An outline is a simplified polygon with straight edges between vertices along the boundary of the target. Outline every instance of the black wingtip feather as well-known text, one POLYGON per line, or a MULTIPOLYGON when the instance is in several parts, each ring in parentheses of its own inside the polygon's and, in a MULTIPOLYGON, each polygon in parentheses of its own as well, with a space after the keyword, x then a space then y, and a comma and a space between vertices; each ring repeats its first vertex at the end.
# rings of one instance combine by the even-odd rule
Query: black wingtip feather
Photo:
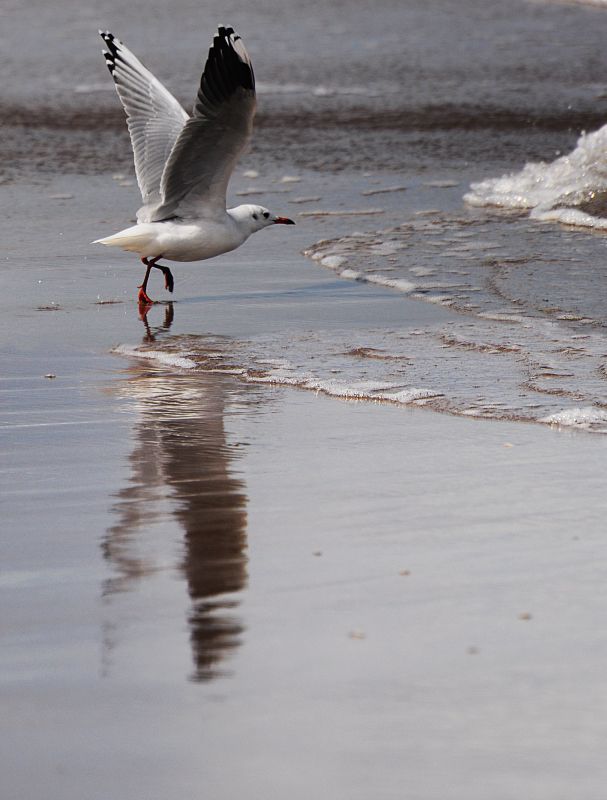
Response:
MULTIPOLYGON (((201 80, 198 101, 205 106, 217 106, 229 98, 240 88, 255 92, 255 80, 253 70, 242 44, 237 50, 234 46, 241 38, 232 27, 220 25, 214 37, 201 80)), ((107 49, 102 52, 110 73, 114 76, 117 61, 121 59, 119 44, 111 32, 99 30, 100 35, 107 49)))
POLYGON ((222 25, 218 27, 217 32, 213 38, 213 43, 209 51, 207 60, 201 80, 198 101, 205 106, 216 106, 228 99, 240 88, 250 91, 255 91, 255 82, 253 70, 242 45, 237 49, 233 45, 242 38, 234 32, 232 27, 222 25), (245 53, 244 59, 241 52, 245 53))
POLYGON ((108 31, 99 30, 99 34, 103 40, 108 49, 102 51, 106 64, 113 77, 116 69, 116 60, 120 58, 114 35, 108 31))
POLYGON ((114 35, 108 31, 101 31, 100 29, 99 33, 109 51, 112 58, 116 58, 118 51, 118 47, 116 43, 114 35))
POLYGON ((116 66, 115 61, 111 54, 107 51, 102 51, 106 64, 111 74, 113 77, 116 66))

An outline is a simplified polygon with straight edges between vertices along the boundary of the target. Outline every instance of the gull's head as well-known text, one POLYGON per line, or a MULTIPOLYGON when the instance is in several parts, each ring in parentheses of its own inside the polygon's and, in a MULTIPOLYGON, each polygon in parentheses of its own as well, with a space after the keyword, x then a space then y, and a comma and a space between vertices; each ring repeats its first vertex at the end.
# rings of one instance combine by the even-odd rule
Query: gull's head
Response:
POLYGON ((291 225, 295 224, 290 218, 275 215, 263 206, 250 204, 245 204, 229 210, 230 215, 241 225, 249 228, 251 233, 255 232, 274 224, 282 224, 291 225))

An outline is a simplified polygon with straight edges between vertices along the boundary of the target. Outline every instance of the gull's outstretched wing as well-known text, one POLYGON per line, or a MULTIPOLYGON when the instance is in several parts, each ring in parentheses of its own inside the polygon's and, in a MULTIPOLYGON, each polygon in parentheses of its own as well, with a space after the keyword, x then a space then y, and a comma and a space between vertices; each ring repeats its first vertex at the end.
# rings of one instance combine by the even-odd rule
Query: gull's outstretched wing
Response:
POLYGON ((219 27, 208 56, 191 118, 186 122, 169 156, 161 180, 161 203, 149 216, 153 222, 175 216, 186 218, 205 216, 216 217, 224 214, 227 186, 234 167, 250 137, 255 109, 255 81, 250 59, 240 37, 231 28, 219 27))
POLYGON ((117 92, 125 111, 133 150, 136 174, 144 205, 138 215, 141 220, 149 216, 149 206, 157 206, 161 201, 161 177, 170 154, 189 117, 177 100, 112 33, 99 31, 108 49, 103 54, 116 86, 117 92))

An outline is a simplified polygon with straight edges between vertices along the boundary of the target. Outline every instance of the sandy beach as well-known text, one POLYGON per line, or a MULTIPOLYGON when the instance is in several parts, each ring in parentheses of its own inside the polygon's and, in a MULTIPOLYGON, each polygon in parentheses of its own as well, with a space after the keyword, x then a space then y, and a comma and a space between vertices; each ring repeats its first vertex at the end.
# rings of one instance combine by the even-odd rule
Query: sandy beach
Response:
POLYGON ((595 5, 532 2, 380 3, 299 4, 215 9, 180 0, 175 7, 136 3, 125 10, 112 0, 104 5, 7 6, 0 17, 11 44, 0 107, 5 128, 0 204, 4 225, 1 343, 2 450, 0 794, 4 800, 248 799, 514 800, 603 799, 606 774, 603 755, 606 639, 601 624, 605 599, 603 557, 606 398, 600 163, 585 159, 586 195, 557 159, 571 151, 595 152, 579 133, 600 128, 607 110, 600 46, 607 28, 607 10, 595 5), (140 319, 135 290, 142 277, 138 260, 88 243, 133 221, 139 198, 123 119, 95 40, 97 28, 114 28, 187 106, 212 29, 230 17, 247 40, 260 84, 258 131, 231 184, 231 203, 257 201, 296 220, 296 227, 259 232, 241 249, 204 264, 178 264, 174 297, 154 278, 149 292, 160 301, 140 319), (528 162, 547 165, 557 211, 566 207, 556 189, 599 223, 585 228, 560 225, 547 201, 522 208, 521 171, 528 162))

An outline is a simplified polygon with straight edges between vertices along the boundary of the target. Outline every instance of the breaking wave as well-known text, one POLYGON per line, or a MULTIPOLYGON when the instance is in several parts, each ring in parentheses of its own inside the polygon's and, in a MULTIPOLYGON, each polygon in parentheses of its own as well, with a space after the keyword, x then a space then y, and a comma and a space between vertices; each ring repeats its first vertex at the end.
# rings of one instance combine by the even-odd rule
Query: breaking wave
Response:
POLYGON ((607 230, 607 125, 591 134, 582 134, 575 149, 569 154, 550 162, 528 163, 521 171, 473 184, 464 198, 469 205, 479 207, 498 207, 510 209, 530 209, 530 216, 537 220, 561 222, 565 224, 607 230))

